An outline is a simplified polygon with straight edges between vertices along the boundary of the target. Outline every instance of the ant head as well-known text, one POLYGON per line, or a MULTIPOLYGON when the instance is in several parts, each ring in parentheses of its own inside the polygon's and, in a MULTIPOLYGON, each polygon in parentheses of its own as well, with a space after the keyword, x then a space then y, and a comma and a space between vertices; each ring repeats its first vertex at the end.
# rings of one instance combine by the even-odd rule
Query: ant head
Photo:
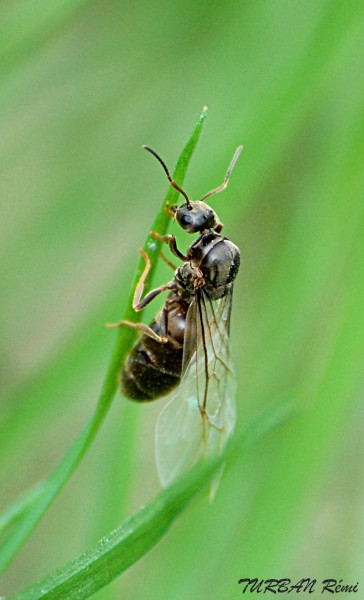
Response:
POLYGON ((172 207, 175 214, 175 218, 181 227, 188 233, 196 233, 208 229, 214 229, 220 222, 216 214, 210 206, 203 201, 199 200, 186 203, 179 207, 172 207))
POLYGON ((171 207, 175 217, 180 226, 186 231, 190 233, 200 232, 207 229, 212 229, 221 230, 222 226, 216 214, 210 206, 202 201, 210 196, 220 192, 226 189, 231 173, 240 154, 243 149, 242 145, 238 147, 228 168, 224 181, 221 185, 205 194, 199 201, 190 201, 186 193, 172 178, 164 162, 158 154, 148 146, 142 146, 148 151, 155 156, 161 164, 172 187, 173 187, 183 195, 186 201, 181 207, 175 206, 171 207))

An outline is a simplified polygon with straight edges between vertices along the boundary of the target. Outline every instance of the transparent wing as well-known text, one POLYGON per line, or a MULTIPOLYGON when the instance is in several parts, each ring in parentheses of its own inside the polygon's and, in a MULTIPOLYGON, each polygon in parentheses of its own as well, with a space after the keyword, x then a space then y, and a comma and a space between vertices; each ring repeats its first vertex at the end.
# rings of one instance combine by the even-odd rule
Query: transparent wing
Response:
POLYGON ((235 395, 235 381, 230 353, 229 329, 232 298, 232 289, 222 299, 211 301, 201 288, 188 309, 185 336, 182 375, 179 387, 171 394, 171 398, 160 414, 156 429, 156 455, 158 472, 163 486, 167 486, 178 476, 189 469, 200 459, 221 452, 234 428, 236 418, 235 395))

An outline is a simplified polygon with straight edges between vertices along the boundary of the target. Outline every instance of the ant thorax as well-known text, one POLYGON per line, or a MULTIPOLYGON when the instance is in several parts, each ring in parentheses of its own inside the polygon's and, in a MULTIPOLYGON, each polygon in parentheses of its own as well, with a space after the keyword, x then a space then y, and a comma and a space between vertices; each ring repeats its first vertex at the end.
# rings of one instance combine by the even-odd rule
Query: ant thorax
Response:
POLYGON ((240 261, 240 252, 237 246, 227 238, 213 231, 209 231, 202 234, 191 246, 188 250, 187 255, 188 261, 183 264, 176 272, 175 278, 180 296, 186 300, 192 299, 198 288, 203 287, 210 298, 215 299, 221 298, 226 295, 231 287, 239 269, 240 261))

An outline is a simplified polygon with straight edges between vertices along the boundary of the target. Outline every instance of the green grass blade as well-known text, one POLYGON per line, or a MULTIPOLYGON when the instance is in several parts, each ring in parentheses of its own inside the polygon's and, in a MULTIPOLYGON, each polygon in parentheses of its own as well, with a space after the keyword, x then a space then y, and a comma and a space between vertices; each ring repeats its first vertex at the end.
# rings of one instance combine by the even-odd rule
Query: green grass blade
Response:
POLYGON ((292 414, 286 403, 275 407, 249 425, 228 447, 224 455, 213 458, 204 463, 196 465, 187 475, 181 478, 169 488, 156 496, 151 502, 125 521, 120 527, 102 539, 92 548, 28 589, 15 596, 16 600, 35 600, 42 598, 78 600, 89 597, 98 590, 107 585, 145 554, 161 539, 176 518, 190 502, 208 483, 211 477, 226 460, 230 463, 249 446, 255 443, 263 436, 287 420, 292 414))
MULTIPOLYGON (((135 331, 129 328, 120 328, 115 347, 94 414, 89 423, 48 479, 37 486, 36 491, 25 494, 14 506, 9 508, 0 522, 1 531, 7 532, 7 537, 1 546, 0 557, 0 572, 5 568, 40 519, 46 511, 80 462, 93 441, 104 420, 117 389, 118 375, 120 368, 133 343, 136 336, 135 331), (13 523, 13 528, 10 532, 10 524, 13 523)), ((197 144, 207 112, 205 106, 191 136, 182 152, 172 176, 182 185, 188 165, 197 144)), ((174 203, 179 192, 170 188, 152 227, 163 235, 166 231, 170 220, 165 210, 165 202, 174 203)), ((153 267, 146 283, 146 289, 150 286, 160 249, 160 243, 151 240, 149 234, 144 246, 151 259, 153 267)), ((131 306, 134 290, 144 266, 142 257, 131 289, 129 301, 123 319, 134 320, 138 318, 131 306)))

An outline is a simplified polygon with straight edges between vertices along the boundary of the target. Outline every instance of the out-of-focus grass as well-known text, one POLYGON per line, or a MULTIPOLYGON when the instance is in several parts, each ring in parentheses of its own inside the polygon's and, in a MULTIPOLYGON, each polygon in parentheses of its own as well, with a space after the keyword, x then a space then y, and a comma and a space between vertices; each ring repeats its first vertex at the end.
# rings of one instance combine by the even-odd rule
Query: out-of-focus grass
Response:
MULTIPOLYGON (((5 2, 2 7, 3 53, 0 113, 1 141, 1 373, 2 377, 1 502, 6 506, 56 466, 92 413, 115 335, 103 329, 103 322, 119 319, 137 263, 136 250, 142 243, 166 188, 162 172, 139 149, 143 142, 155 147, 171 166, 201 106, 207 102, 211 113, 184 187, 196 198, 221 181, 233 149, 241 142, 246 148, 226 193, 212 202, 225 224, 226 235, 242 247, 243 263, 235 289, 232 335, 238 369, 240 425, 284 398, 302 411, 302 416, 240 456, 224 478, 214 504, 201 501, 188 509, 161 543, 118 581, 96 595, 100 599, 145 597, 146 584, 149 598, 233 598, 241 592, 236 581, 241 577, 360 577, 357 566, 363 564, 362 521, 363 484, 359 476, 363 339, 363 124, 363 7, 358 2, 284 2, 172 3, 65 2, 50 4, 46 15, 35 2, 5 2)), ((15 592, 82 552, 158 491, 153 454, 153 430, 160 403, 140 407, 117 399, 93 449, 2 580, 0 595, 15 592), (139 437, 132 442, 132 428, 136 427, 139 437)), ((191 240, 182 233, 179 244, 186 248, 191 240)), ((170 275, 161 268, 157 277, 162 282, 170 275)))

